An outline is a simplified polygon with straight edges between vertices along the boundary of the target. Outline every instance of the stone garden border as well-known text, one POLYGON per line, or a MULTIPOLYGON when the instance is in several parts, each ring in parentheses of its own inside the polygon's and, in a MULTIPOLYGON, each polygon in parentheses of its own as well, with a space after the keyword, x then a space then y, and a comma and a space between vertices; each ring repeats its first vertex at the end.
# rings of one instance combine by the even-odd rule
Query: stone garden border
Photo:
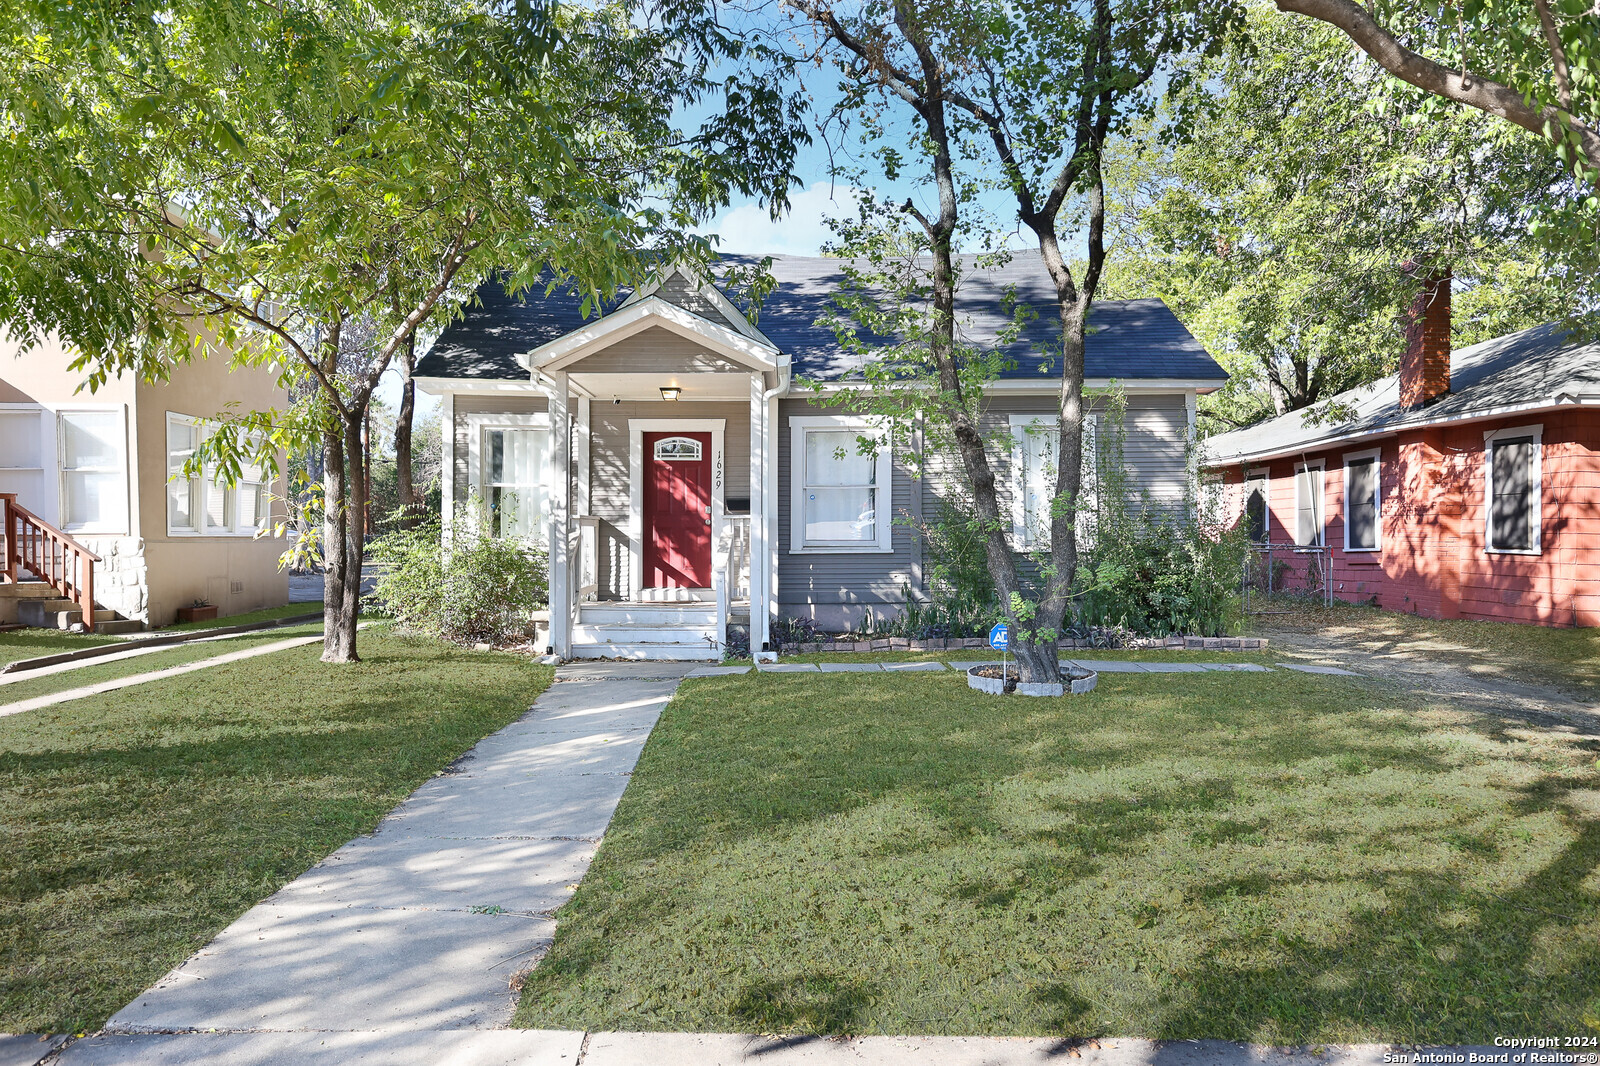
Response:
MULTIPOLYGON (((786 655, 829 653, 865 653, 889 651, 914 651, 991 650, 986 637, 968 638, 937 638, 921 640, 906 638, 889 638, 866 641, 849 641, 790 643, 781 644, 780 652, 786 655)), ((1059 651, 1266 651, 1268 638, 1225 638, 1185 636, 1166 638, 1165 643, 1154 643, 1146 647, 1113 649, 1094 647, 1089 640, 1071 640, 1058 642, 1059 651)))
MULTIPOLYGON (((1014 693, 1021 696, 1056 697, 1066 695, 1070 689, 1071 695, 1082 695, 1094 690, 1098 681, 1098 672, 1081 667, 1087 673, 1086 677, 1079 678, 1071 677, 1070 670, 1062 675, 1064 680, 1060 683, 1036 683, 1020 682, 1015 686, 1014 693)), ((976 671, 994 664, 980 664, 971 667, 965 671, 969 687, 989 694, 1006 695, 1006 680, 999 678, 989 678, 978 675, 976 671)))

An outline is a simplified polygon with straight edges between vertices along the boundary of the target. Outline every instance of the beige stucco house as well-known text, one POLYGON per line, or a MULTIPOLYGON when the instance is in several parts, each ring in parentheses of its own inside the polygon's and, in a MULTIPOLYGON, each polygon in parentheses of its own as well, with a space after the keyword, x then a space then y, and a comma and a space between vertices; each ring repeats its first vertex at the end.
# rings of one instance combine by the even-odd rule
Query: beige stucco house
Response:
MULTIPOLYGON (((274 499, 284 494, 283 479, 252 469, 234 486, 210 477, 183 479, 178 473, 210 420, 230 409, 259 410, 283 406, 287 399, 275 373, 263 368, 231 368, 224 359, 200 360, 174 367, 169 380, 155 385, 124 374, 92 393, 80 388, 83 373, 68 369, 77 353, 50 337, 26 352, 17 341, 0 337, 0 494, 14 494, 15 504, 95 555, 93 593, 99 617, 154 627, 173 623, 177 609, 204 600, 225 616, 288 602, 288 576, 277 568, 282 542, 255 534, 265 526, 274 499)), ((0 623, 18 621, 19 602, 52 594, 23 570, 20 583, 0 584, 0 623)))

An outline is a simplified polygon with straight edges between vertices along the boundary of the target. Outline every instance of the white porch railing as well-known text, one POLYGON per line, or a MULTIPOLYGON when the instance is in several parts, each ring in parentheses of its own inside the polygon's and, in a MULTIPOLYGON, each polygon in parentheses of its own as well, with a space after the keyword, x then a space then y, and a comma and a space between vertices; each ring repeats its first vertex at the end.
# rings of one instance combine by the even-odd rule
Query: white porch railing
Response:
POLYGON ((716 601, 716 639, 719 646, 726 647, 731 602, 748 601, 750 597, 750 517, 746 515, 724 516, 718 541, 713 550, 713 585, 716 601))
POLYGON ((578 602, 592 602, 598 598, 600 518, 584 515, 577 518, 578 543, 577 548, 578 572, 576 584, 578 602))

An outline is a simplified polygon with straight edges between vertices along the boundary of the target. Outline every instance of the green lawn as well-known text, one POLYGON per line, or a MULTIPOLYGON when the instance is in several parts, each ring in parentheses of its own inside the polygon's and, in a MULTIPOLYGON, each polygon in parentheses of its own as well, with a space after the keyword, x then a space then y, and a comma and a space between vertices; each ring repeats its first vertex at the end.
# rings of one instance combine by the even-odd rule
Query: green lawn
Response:
POLYGON ((983 697, 955 674, 743 676, 686 682, 651 737, 595 864, 560 917, 554 948, 528 980, 516 1024, 533 1027, 819 1033, 1009 1034, 1239 1039, 1288 1044, 1342 1041, 1480 1042, 1509 1033, 1583 1033, 1600 1026, 1600 764, 1595 743, 1414 703, 1393 687, 1279 671, 1270 674, 1104 675, 1094 695, 1057 700, 983 697))
POLYGON ((26 628, 19 630, 0 632, 0 667, 16 661, 114 643, 122 642, 119 637, 78 634, 73 634, 63 631, 40 628, 26 628))
POLYGON ((0 720, 0 1023, 0 1032, 91 1030, 246 910, 346 841, 372 829, 385 812, 483 736, 519 716, 551 680, 552 671, 515 656, 469 651, 367 630, 361 637, 362 664, 340 667, 321 665, 314 645, 0 720))
POLYGON ((161 628, 158 632, 167 633, 235 626, 270 621, 282 618, 321 613, 323 609, 322 602, 303 602, 289 604, 220 618, 208 621, 176 624, 161 628))
POLYGON ((1358 643, 1364 650, 1377 654, 1401 653, 1452 664, 1473 675, 1553 684, 1592 699, 1600 688, 1600 628, 1565 628, 1473 620, 1435 620, 1383 609, 1340 603, 1329 609, 1284 597, 1265 602, 1253 601, 1252 606, 1268 612, 1250 616, 1250 633, 1270 637, 1276 632, 1323 634, 1358 643))
POLYGON ((92 659, 72 669, 31 678, 28 674, 10 675, 24 678, 0 686, 0 711, 7 704, 105 681, 154 671, 265 645, 299 636, 315 635, 321 632, 321 622, 279 628, 216 641, 200 641, 160 647, 144 654, 108 662, 92 659))

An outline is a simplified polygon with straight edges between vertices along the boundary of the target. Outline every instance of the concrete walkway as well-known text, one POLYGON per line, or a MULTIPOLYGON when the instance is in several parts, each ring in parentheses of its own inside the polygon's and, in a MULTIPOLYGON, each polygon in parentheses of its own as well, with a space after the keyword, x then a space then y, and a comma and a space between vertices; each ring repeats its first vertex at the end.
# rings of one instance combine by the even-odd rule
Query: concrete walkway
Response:
MULTIPOLYGON (((52 693, 47 696, 35 696, 31 699, 19 699, 14 703, 0 703, 0 718, 71 701, 145 683, 194 672, 263 655, 320 642, 323 635, 319 633, 313 637, 291 637, 287 640, 275 640, 255 648, 245 648, 180 666, 169 666, 164 669, 129 675, 52 693)), ((35 677, 48 677, 55 667, 45 667, 42 671, 19 674, 17 680, 31 680, 35 677)), ((113 663, 124 656, 107 655, 106 658, 90 659, 89 664, 113 663)), ((161 648, 150 648, 146 651, 169 651, 185 645, 167 645, 161 648)))
POLYGON ((572 893, 594 854, 650 730, 690 664, 650 664, 648 676, 632 664, 612 672, 602 663, 560 668, 557 681, 519 721, 485 739, 444 773, 425 784, 385 818, 372 835, 352 841, 225 929, 215 940, 111 1018, 106 1036, 73 1044, 62 1055, 65 1063, 241 1062, 329 1061, 447 1063, 477 1047, 465 1062, 559 1061, 563 1037, 502 1032, 467 1041, 465 1031, 504 1028, 516 1006, 510 979, 535 965, 554 933, 553 913, 572 893), (152 1034, 209 1032, 231 1035, 160 1037, 152 1034))
MULTIPOLYGON (((1399 1054, 1391 1045, 1352 1045, 1286 1049, 1213 1040, 1160 1042, 1141 1039, 1066 1040, 1049 1038, 920 1037, 776 1038, 739 1034, 631 1033, 525 1030, 356 1033, 350 1032, 96 1036, 73 1043, 57 1059, 64 1066, 294 1066, 309 1064, 348 1066, 756 1066, 1037 1066, 1072 1063, 1076 1066, 1384 1066, 1386 1054, 1399 1054)), ((1451 1054, 1506 1054, 1506 1049, 1464 1048, 1433 1049, 1451 1054)))

